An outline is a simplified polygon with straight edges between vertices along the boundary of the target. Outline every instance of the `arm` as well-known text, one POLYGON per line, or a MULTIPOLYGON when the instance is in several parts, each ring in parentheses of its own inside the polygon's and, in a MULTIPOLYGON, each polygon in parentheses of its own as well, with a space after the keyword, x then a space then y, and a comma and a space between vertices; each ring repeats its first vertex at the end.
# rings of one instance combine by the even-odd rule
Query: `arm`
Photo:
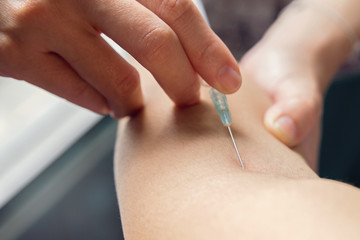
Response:
POLYGON ((314 125, 321 115, 323 95, 337 70, 349 55, 357 38, 359 41, 360 33, 360 18, 358 12, 360 1, 354 0, 345 0, 341 1, 331 0, 297 0, 286 8, 261 39, 243 58, 240 63, 243 72, 257 82, 272 99, 273 103, 266 112, 264 121, 269 131, 289 146, 293 146, 303 141, 306 136, 313 131, 314 125))
MULTIPOLYGON (((342 183, 319 179, 306 163, 302 155, 303 150, 301 146, 293 150, 289 149, 265 130, 262 123, 262 117, 270 102, 257 85, 245 76, 244 86, 240 92, 228 98, 234 122, 232 126, 239 149, 244 160, 246 169, 242 170, 239 164, 226 129, 222 127, 215 110, 210 101, 206 89, 202 91, 202 102, 198 105, 185 109, 175 108, 157 86, 146 85, 145 97, 148 105, 134 117, 120 120, 115 159, 115 179, 123 226, 126 239, 317 239, 321 238, 328 239, 355 239, 359 234, 360 208, 357 203, 360 199, 360 193, 357 189, 342 183)), ((148 83, 150 76, 145 74, 141 77, 148 83)))

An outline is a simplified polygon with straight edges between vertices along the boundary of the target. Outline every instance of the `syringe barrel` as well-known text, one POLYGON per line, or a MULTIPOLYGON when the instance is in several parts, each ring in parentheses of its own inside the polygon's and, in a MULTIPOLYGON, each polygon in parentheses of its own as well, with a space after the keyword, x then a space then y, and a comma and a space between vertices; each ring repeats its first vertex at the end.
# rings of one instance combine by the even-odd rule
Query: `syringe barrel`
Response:
POLYGON ((213 88, 211 88, 210 91, 210 96, 214 104, 222 122, 225 127, 229 126, 233 123, 232 122, 229 109, 228 107, 226 95, 223 94, 213 88))

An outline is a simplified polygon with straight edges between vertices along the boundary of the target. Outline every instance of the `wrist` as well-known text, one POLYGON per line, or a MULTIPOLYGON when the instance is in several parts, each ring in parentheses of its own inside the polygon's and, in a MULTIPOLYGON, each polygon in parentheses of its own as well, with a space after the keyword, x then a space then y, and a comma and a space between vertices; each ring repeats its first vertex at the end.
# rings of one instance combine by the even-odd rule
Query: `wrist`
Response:
POLYGON ((322 89, 326 89, 332 77, 336 72, 340 66, 347 58, 352 51, 354 43, 353 39, 349 37, 345 29, 335 20, 323 13, 321 13, 317 7, 313 7, 307 4, 307 1, 295 1, 287 7, 268 31, 264 38, 283 49, 296 53, 302 61, 307 62, 313 66, 317 78, 322 89))

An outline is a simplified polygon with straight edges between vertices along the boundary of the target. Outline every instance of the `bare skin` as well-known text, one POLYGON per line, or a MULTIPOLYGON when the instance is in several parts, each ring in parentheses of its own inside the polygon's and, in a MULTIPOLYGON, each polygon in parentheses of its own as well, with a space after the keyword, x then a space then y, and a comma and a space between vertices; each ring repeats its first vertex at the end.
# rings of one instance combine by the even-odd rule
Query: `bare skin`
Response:
POLYGON ((127 51, 152 73, 169 97, 178 105, 190 105, 199 101, 199 74, 211 85, 225 93, 233 93, 241 86, 241 78, 237 63, 225 45, 208 26, 191 0, 120 0, 116 1, 108 0, 0 0, 0 75, 27 81, 74 103, 98 113, 105 114, 111 112, 113 117, 119 118, 127 115, 144 106, 138 72, 109 46, 99 34, 104 33, 127 51))
POLYGON ((291 5, 286 9, 268 30, 264 36, 241 60, 240 65, 243 72, 247 72, 247 76, 257 82, 274 102, 265 113, 264 123, 269 131, 280 140, 289 146, 294 146, 305 140, 318 126, 316 125, 321 114, 323 96, 333 77, 341 65, 349 56, 356 39, 352 39, 346 29, 351 28, 355 35, 360 40, 360 18, 358 12, 360 1, 354 0, 337 1, 333 0, 300 0, 291 5))
MULTIPOLYGON (((143 101, 138 72, 115 52, 101 37, 99 33, 104 33, 125 49, 153 74, 155 78, 170 98, 179 106, 191 105, 199 101, 199 75, 209 84, 224 93, 233 93, 239 89, 241 84, 240 73, 235 60, 225 45, 213 32, 205 22, 191 0, 121 0, 117 1, 103 0, 66 0, 62 1, 50 0, 2 0, 0 4, 0 75, 27 81, 83 107, 101 114, 110 114, 117 119, 132 113, 143 106, 143 101)), ((332 77, 350 52, 354 42, 349 40, 343 25, 318 8, 327 8, 335 10, 353 30, 356 36, 360 37, 359 1, 355 0, 306 0, 302 7, 289 7, 270 28, 260 42, 244 56, 240 64, 241 68, 259 84, 273 101, 266 112, 264 122, 269 131, 288 146, 294 146, 306 140, 318 128, 316 124, 321 114, 322 97, 332 77), (296 34, 288 34, 295 29, 296 34)))
POLYGON ((246 168, 242 170, 238 161, 227 131, 222 125, 208 96, 207 89, 203 89, 202 101, 199 105, 184 109, 175 108, 158 87, 151 84, 151 76, 146 73, 141 78, 146 79, 145 96, 147 107, 135 116, 120 121, 115 159, 115 180, 125 238, 130 240, 135 239, 263 239, 358 239, 360 218, 360 191, 346 184, 319 178, 307 164, 303 145, 291 150, 265 130, 262 120, 266 110, 272 102, 256 83, 244 75, 244 82, 241 91, 228 97, 233 119, 232 128, 246 168))

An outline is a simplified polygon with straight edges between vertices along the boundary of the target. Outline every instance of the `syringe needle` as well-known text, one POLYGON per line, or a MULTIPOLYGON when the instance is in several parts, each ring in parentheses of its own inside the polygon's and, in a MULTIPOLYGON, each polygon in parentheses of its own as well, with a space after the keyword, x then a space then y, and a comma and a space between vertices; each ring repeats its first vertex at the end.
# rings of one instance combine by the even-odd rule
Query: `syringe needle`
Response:
POLYGON ((240 155, 234 139, 230 126, 227 126, 228 129, 232 140, 234 146, 238 157, 241 165, 244 170, 244 165, 242 159, 240 155))
POLYGON ((232 141, 234 146, 241 165, 243 169, 245 168, 242 160, 235 142, 230 126, 232 122, 229 109, 227 104, 227 100, 226 95, 223 94, 219 92, 213 88, 211 88, 210 91, 210 96, 215 106, 219 116, 223 125, 228 128, 232 141))

